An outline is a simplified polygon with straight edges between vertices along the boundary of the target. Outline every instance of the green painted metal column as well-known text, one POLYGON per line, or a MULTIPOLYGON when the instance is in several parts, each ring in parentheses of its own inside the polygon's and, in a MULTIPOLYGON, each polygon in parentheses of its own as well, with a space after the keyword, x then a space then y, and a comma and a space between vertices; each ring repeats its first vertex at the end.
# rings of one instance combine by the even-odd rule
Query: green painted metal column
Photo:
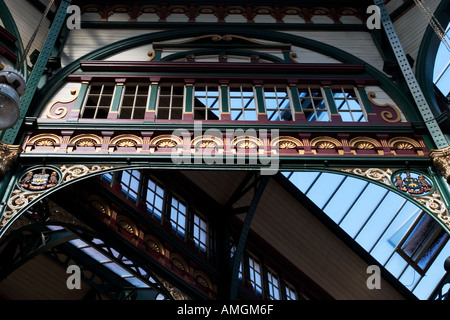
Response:
POLYGON ((378 6, 380 10, 381 20, 384 30, 391 45, 393 51, 411 94, 432 138, 438 149, 444 148, 449 146, 449 142, 440 128, 435 116, 428 103, 417 81, 414 73, 410 65, 394 27, 387 9, 383 0, 374 0, 374 4, 378 6))
POLYGON ((7 130, 3 131, 0 137, 0 140, 8 144, 14 144, 18 138, 19 133, 38 86, 40 80, 46 67, 47 63, 59 34, 61 29, 65 23, 65 19, 71 0, 62 0, 43 46, 40 54, 27 82, 27 88, 25 93, 21 98, 20 117, 15 126, 7 130))
MULTIPOLYGON (((259 202, 268 183, 270 178, 268 175, 262 176, 262 177, 257 186, 252 200, 248 211, 245 218, 242 228, 239 240, 234 255, 232 267, 231 277, 230 300, 236 300, 238 296, 238 290, 239 274, 240 264, 244 256, 245 248, 246 243, 251 224, 259 202)), ((246 270, 249 268, 245 268, 246 270)))

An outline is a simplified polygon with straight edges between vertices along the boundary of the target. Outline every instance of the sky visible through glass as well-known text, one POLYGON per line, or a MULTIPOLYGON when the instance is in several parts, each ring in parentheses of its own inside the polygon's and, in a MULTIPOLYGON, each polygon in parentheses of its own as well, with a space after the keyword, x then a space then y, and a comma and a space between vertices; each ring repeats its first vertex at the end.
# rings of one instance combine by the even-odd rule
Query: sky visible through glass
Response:
POLYGON ((419 299, 427 300, 445 273, 443 266, 445 260, 450 254, 450 241, 445 245, 424 276, 421 275, 408 264, 394 249, 418 216, 422 213, 421 208, 389 189, 367 181, 347 175, 322 172, 283 172, 283 175, 287 178, 343 230, 370 254, 419 299))
MULTIPOLYGON (((450 47, 448 47, 444 41, 441 41, 437 54, 435 62, 435 66, 434 71, 433 80, 445 97, 450 93, 450 47)), ((448 33, 450 25, 450 22, 447 26, 445 33, 445 39, 447 43, 450 43, 450 37, 448 33)))

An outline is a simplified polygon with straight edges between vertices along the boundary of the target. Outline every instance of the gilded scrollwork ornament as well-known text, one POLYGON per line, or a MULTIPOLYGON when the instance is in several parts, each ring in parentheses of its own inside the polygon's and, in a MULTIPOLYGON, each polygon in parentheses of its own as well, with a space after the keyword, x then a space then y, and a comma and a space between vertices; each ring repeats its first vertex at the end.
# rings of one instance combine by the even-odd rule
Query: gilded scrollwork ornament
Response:
POLYGON ((4 143, 0 141, 0 177, 4 175, 10 168, 10 167, 17 159, 21 151, 21 150, 20 146, 14 145, 9 145, 4 143))
POLYGON ((419 172, 413 172, 406 170, 371 168, 366 169, 356 168, 350 169, 341 169, 340 171, 363 177, 381 183, 410 197, 411 200, 421 205, 434 215, 450 229, 450 217, 447 208, 438 191, 433 185, 431 179, 419 172))
POLYGON ((67 183, 75 179, 84 177, 114 168, 114 166, 96 165, 85 165, 77 164, 68 166, 64 165, 56 167, 45 167, 33 168, 22 174, 10 196, 0 221, 0 228, 2 228, 26 208, 38 199, 46 194, 48 190, 52 189, 57 186, 67 183))

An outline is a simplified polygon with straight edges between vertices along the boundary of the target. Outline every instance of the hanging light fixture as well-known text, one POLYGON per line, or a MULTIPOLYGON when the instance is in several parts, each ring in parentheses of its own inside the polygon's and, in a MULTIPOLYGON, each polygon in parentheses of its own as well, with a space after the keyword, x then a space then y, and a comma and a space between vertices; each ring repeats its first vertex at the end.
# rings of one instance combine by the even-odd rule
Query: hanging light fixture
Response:
POLYGON ((0 71, 0 130, 7 129, 12 127, 16 124, 19 119, 20 113, 20 96, 22 96, 25 91, 26 87, 26 83, 24 77, 19 71, 11 69, 5 69, 0 71))
POLYGON ((17 70, 11 69, 6 69, 0 70, 0 130, 12 128, 17 123, 20 117, 20 97, 25 93, 26 87, 26 82, 24 76, 18 71, 24 64, 36 36, 51 7, 56 0, 50 0, 38 25, 30 39, 18 65, 17 70))

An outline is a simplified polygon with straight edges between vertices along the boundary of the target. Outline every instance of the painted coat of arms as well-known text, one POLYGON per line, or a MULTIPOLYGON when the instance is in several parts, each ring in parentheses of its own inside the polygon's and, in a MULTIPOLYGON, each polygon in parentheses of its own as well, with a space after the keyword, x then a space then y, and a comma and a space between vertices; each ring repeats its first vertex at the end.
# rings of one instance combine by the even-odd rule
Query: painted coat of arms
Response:
POLYGON ((422 195, 427 193, 433 190, 433 187, 429 179, 422 174, 413 173, 409 172, 403 172, 395 175, 395 185, 398 190, 414 195, 422 195))
POLYGON ((19 186, 27 190, 34 191, 38 191, 45 190, 51 188, 55 186, 59 183, 60 177, 59 173, 55 170, 51 170, 51 168, 42 168, 29 171, 23 176, 19 183, 19 186))

